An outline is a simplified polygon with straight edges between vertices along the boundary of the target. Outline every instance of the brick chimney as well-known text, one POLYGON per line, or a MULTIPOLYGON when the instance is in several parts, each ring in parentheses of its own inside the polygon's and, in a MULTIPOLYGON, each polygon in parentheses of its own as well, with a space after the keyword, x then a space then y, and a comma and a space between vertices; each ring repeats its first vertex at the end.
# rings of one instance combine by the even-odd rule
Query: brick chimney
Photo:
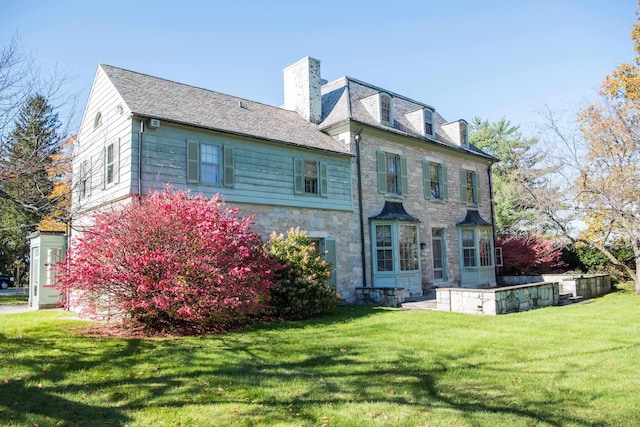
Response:
POLYGON ((310 57, 306 57, 283 70, 284 78, 284 108, 290 110, 295 111, 307 120, 313 123, 320 123, 322 114, 321 101, 321 84, 320 61, 310 57))

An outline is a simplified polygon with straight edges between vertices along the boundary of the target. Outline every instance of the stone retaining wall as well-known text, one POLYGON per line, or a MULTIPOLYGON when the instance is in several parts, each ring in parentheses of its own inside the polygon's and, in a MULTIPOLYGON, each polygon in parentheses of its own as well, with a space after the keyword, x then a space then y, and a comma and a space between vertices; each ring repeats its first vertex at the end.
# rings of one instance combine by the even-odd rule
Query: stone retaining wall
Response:
POLYGON ((559 298, 559 283, 547 282, 488 289, 454 288, 436 288, 436 301, 438 310, 475 314, 491 315, 504 314, 557 305, 559 298))
POLYGON ((554 281, 560 283, 560 294, 567 294, 571 293, 574 297, 581 297, 587 299, 598 297, 611 292, 611 279, 609 275, 603 274, 599 275, 543 275, 544 281, 554 281))
POLYGON ((509 286, 542 282, 557 282, 560 286, 559 290, 560 294, 571 294, 575 297, 582 297, 586 299, 598 297, 611 292, 611 279, 609 275, 605 274, 547 274, 538 276, 497 276, 498 285, 505 285, 509 286))
POLYGON ((404 288, 385 287, 355 287, 356 297, 356 304, 361 305, 393 307, 400 308, 404 300, 403 296, 404 288))

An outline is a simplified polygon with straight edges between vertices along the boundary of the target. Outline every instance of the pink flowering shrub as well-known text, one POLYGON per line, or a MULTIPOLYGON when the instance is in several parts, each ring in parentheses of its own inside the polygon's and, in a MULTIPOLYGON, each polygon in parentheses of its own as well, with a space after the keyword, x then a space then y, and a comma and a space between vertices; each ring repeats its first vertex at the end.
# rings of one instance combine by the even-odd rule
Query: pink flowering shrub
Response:
POLYGON ((562 252, 556 245, 554 241, 535 236, 511 236, 508 235, 497 238, 496 245, 502 247, 503 263, 500 274, 505 275, 535 275, 561 272, 563 268, 566 264, 561 260, 562 252))
POLYGON ((259 235, 250 231, 251 218, 238 217, 236 209, 225 209, 217 194, 211 199, 168 188, 161 192, 155 192, 120 209, 98 214, 94 226, 80 237, 69 252, 57 286, 60 291, 71 296, 71 303, 79 305, 86 316, 98 317, 108 312, 115 312, 124 319, 142 323, 148 330, 194 332, 217 330, 244 323, 269 311, 270 288, 275 285, 275 273, 280 266, 264 252, 259 235))

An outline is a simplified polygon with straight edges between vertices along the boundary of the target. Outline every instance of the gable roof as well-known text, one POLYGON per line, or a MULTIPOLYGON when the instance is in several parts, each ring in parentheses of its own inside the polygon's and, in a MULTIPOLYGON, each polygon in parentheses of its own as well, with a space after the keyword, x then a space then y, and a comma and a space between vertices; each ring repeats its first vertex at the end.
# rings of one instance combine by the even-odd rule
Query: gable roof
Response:
POLYGON ((206 129, 214 130, 286 144, 346 155, 351 155, 350 151, 343 145, 319 130, 318 125, 308 122, 295 112, 229 95, 103 64, 98 67, 104 72, 133 114, 206 129))
POLYGON ((326 84, 322 86, 322 120, 320 124, 320 129, 326 129, 334 125, 347 121, 354 121, 397 134, 402 135, 445 146, 458 151, 475 154, 486 158, 496 160, 494 157, 470 144, 466 147, 456 144, 440 127, 448 122, 431 106, 361 81, 345 76, 326 84), (393 116, 394 126, 384 125, 366 109, 363 100, 380 93, 389 94, 393 100, 393 116), (433 112, 434 120, 435 138, 425 136, 415 129, 408 119, 406 115, 424 108, 433 112))

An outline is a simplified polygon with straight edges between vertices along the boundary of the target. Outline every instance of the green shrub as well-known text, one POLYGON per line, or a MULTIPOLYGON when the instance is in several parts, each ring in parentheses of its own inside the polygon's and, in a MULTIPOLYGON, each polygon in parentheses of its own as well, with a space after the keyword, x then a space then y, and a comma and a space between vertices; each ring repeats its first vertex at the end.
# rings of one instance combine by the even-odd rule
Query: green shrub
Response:
POLYGON ((319 253, 316 246, 307 236, 306 232, 291 228, 288 232, 286 237, 273 233, 266 245, 267 252, 284 267, 278 273, 280 285, 271 289, 271 304, 275 315, 283 318, 296 319, 310 317, 337 306, 339 298, 338 293, 326 283, 331 274, 331 266, 324 259, 323 254, 319 253))

